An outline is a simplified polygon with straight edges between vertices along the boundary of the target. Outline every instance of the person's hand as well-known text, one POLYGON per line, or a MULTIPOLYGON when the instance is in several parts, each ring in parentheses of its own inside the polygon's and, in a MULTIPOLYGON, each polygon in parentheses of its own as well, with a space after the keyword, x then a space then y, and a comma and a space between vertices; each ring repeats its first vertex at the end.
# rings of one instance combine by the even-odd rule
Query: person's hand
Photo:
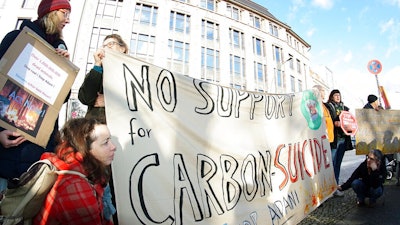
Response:
POLYGON ((342 188, 339 184, 337 187, 337 190, 342 191, 342 188))
POLYGON ((70 52, 69 54, 68 50, 57 48, 55 50, 57 54, 68 59, 69 59, 70 55, 70 52))
POLYGON ((372 161, 370 164, 370 167, 372 171, 374 171, 378 168, 376 162, 372 161))
POLYGON ((93 57, 94 55, 94 60, 95 62, 93 63, 97 66, 102 66, 102 59, 104 58, 105 54, 104 49, 99 49, 94 53, 93 57))
POLYGON ((8 130, 4 130, 0 132, 0 142, 4 148, 8 148, 17 146, 26 140, 21 134, 8 130))
POLYGON ((105 105, 104 99, 104 95, 99 93, 97 93, 98 95, 95 101, 94 107, 104 107, 105 105))

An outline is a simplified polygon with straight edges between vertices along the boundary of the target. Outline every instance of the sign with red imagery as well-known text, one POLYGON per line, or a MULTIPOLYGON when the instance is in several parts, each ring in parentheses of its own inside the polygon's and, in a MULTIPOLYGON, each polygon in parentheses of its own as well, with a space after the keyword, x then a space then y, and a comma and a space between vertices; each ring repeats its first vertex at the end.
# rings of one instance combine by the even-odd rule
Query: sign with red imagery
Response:
POLYGON ((357 132, 358 128, 357 121, 354 115, 347 111, 342 111, 340 115, 339 116, 341 124, 341 127, 345 134, 348 135, 352 135, 354 136, 357 132))

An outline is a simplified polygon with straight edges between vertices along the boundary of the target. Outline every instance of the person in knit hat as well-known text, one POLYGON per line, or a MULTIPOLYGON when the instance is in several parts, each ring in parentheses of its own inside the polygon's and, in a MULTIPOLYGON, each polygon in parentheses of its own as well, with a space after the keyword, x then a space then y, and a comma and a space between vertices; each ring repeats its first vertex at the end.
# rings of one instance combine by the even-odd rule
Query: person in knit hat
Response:
POLYGON ((362 108, 367 109, 376 109, 374 110, 379 111, 379 104, 378 97, 372 94, 370 94, 367 99, 368 103, 362 108))
MULTIPOLYGON (((330 94, 328 101, 325 105, 328 109, 334 124, 334 142, 331 142, 332 162, 333 160, 334 173, 336 181, 339 185, 339 180, 341 164, 346 150, 349 150, 353 148, 350 136, 346 135, 342 128, 341 129, 340 115, 342 111, 349 111, 349 108, 342 103, 341 92, 337 89, 333 89, 330 94)), ((345 194, 339 190, 336 190, 334 193, 335 196, 342 196, 345 194)))
MULTIPOLYGON (((26 140, 20 133, 0 127, 0 194, 6 187, 7 181, 18 177, 30 167, 32 163, 38 161, 44 152, 53 152, 57 143, 58 125, 58 118, 54 124, 53 129, 49 129, 50 135, 49 141, 45 147, 40 146, 26 140)), ((19 29, 11 31, 5 36, 0 44, 0 59, 1 59, 23 28, 28 27, 38 35, 48 42, 48 44, 54 47, 54 51, 62 57, 69 58, 70 54, 62 37, 62 29, 70 22, 69 15, 71 11, 71 7, 68 0, 42 0, 38 7, 38 19, 33 21, 28 19, 23 21, 19 29)), ((64 100, 67 101, 70 95, 64 100)))
POLYGON ((69 1, 70 0, 42 0, 38 7, 37 14, 38 12, 38 19, 42 18, 43 17, 47 14, 53 11, 62 9, 67 10, 70 14, 71 8, 69 1))

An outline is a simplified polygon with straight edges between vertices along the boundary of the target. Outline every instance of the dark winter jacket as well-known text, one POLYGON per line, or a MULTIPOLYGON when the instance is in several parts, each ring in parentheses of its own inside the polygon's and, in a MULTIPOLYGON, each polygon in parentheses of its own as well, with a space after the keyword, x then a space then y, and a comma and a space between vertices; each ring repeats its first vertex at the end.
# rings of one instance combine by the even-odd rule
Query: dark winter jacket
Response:
MULTIPOLYGON (((10 148, 4 148, 0 143, 0 177, 8 179, 18 177, 24 172, 28 169, 31 164, 39 159, 43 152, 53 152, 57 143, 56 143, 58 132, 58 119, 57 119, 48 142, 46 148, 44 148, 28 141, 24 142, 18 146, 10 148)), ((0 45, 0 59, 1 59, 9 47, 19 34, 23 27, 27 26, 40 36, 46 40, 55 48, 59 47, 59 45, 65 45, 62 47, 66 48, 64 40, 59 39, 55 39, 51 41, 51 37, 47 37, 45 33, 42 28, 38 25, 37 20, 33 22, 29 20, 25 20, 21 25, 19 30, 15 30, 10 32, 5 36, 0 45)), ((0 131, 4 131, 4 128, 0 127, 0 131)))
POLYGON ((368 103, 362 108, 365 109, 374 109, 372 105, 369 103, 368 103))
MULTIPOLYGON (((332 119, 335 124, 335 121, 340 121, 340 117, 339 117, 342 111, 349 111, 349 108, 346 106, 341 102, 339 104, 332 101, 324 103, 325 105, 328 109, 332 119)), ((342 129, 343 128, 339 127, 334 126, 334 142, 330 142, 331 148, 336 149, 337 147, 337 143, 338 139, 343 138, 345 139, 345 150, 349 150, 353 149, 353 148, 350 136, 346 135, 342 129)))
POLYGON ((105 111, 105 107, 94 107, 97 96, 98 98, 98 93, 103 95, 103 70, 101 66, 96 66, 90 70, 88 74, 85 77, 84 81, 79 89, 78 98, 81 102, 83 104, 88 106, 87 112, 85 118, 95 118, 105 123, 106 121, 105 111))
POLYGON ((368 171, 367 164, 367 159, 361 163, 352 174, 350 178, 343 184, 341 186, 343 191, 350 188, 353 181, 357 179, 361 179, 368 189, 369 187, 376 188, 382 186, 385 180, 386 176, 386 167, 383 161, 382 163, 381 161, 380 168, 374 171, 372 171, 369 175, 368 171))

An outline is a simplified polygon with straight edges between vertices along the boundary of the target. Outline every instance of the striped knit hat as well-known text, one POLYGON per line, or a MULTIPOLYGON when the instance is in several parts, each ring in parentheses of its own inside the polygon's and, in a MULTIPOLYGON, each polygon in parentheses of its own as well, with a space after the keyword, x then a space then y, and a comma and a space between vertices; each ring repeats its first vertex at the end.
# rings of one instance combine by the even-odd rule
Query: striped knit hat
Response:
POLYGON ((71 6, 70 5, 69 0, 42 0, 38 8, 38 17, 39 19, 46 15, 49 12, 61 9, 66 9, 71 10, 71 6))

